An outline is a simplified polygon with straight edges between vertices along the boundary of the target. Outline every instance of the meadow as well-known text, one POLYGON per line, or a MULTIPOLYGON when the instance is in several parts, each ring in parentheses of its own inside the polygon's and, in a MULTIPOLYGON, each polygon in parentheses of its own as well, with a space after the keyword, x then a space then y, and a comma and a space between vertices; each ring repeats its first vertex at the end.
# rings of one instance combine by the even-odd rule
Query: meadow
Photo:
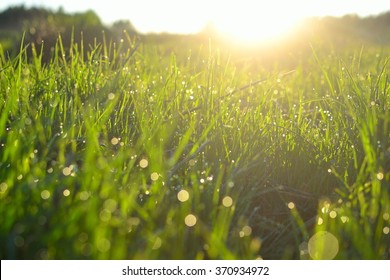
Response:
POLYGON ((49 62, 42 61, 43 49, 22 45, 17 56, 9 58, 0 46, 0 258, 5 259, 359 259, 390 259, 390 148, 389 47, 353 44, 340 48, 317 42, 300 51, 268 50, 252 48, 243 51, 237 46, 229 48, 212 41, 192 41, 184 37, 161 42, 145 41, 125 35, 118 44, 106 42, 87 45, 73 40, 68 47, 59 36, 49 62))

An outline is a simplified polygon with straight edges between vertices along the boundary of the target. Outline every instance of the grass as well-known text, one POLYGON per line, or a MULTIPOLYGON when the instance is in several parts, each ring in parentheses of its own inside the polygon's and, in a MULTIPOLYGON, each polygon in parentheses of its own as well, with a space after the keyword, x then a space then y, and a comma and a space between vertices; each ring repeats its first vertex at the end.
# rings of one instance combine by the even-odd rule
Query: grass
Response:
POLYGON ((389 147, 389 57, 374 47, 362 50, 339 52, 314 47, 309 55, 298 58, 293 69, 283 69, 283 63, 268 68, 212 46, 182 45, 172 47, 143 43, 125 36, 126 44, 97 44, 87 47, 81 42, 72 42, 71 46, 63 46, 59 37, 51 62, 43 63, 41 51, 22 47, 17 58, 8 58, 0 48, 0 256, 4 259, 252 259, 257 258, 286 259, 327 258, 352 259, 390 259, 389 223, 390 208, 389 199, 390 162, 389 147))

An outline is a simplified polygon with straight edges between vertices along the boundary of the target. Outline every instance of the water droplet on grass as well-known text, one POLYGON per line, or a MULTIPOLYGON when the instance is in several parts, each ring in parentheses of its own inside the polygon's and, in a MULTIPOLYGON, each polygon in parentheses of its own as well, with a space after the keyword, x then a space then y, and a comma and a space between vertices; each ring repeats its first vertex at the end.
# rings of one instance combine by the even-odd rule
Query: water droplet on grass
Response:
POLYGON ((341 216, 340 218, 343 224, 344 223, 345 223, 349 221, 349 218, 346 216, 341 216))
POLYGON ((148 165, 148 160, 144 159, 141 159, 139 163, 140 167, 142 168, 146 168, 148 165))
POLYGON ((181 202, 184 202, 188 200, 189 198, 189 194, 186 190, 183 190, 179 191, 177 195, 177 199, 181 202))
POLYGON ((43 190, 41 193, 41 198, 45 200, 49 199, 50 197, 50 192, 47 190, 43 190))
POLYGON ((190 214, 186 216, 184 221, 186 225, 186 226, 191 227, 195 226, 196 222, 197 224, 197 219, 195 215, 191 214, 190 214))
POLYGON ((243 227, 239 234, 241 236, 239 237, 250 236, 252 233, 252 228, 249 226, 247 225, 243 227))
POLYGON ((337 212, 333 210, 329 213, 330 218, 334 219, 335 218, 337 217, 337 212))
POLYGON ((72 169, 70 167, 67 167, 63 168, 62 172, 64 176, 68 176, 72 173, 72 169))
POLYGON ((321 208, 321 212, 324 214, 328 213, 329 212, 330 204, 328 201, 326 201, 322 204, 325 205, 321 208))
POLYGON ((156 172, 152 172, 154 173, 151 173, 150 177, 152 181, 157 181, 159 178, 159 174, 156 172))
POLYGON ((117 145, 119 143, 120 139, 120 138, 113 137, 111 140, 111 144, 113 145, 117 145))
POLYGON ((225 207, 231 207, 233 204, 233 199, 229 196, 225 196, 222 201, 222 205, 225 207))
POLYGON ((113 100, 115 98, 115 94, 113 93, 109 93, 108 95, 108 99, 111 100, 113 100))

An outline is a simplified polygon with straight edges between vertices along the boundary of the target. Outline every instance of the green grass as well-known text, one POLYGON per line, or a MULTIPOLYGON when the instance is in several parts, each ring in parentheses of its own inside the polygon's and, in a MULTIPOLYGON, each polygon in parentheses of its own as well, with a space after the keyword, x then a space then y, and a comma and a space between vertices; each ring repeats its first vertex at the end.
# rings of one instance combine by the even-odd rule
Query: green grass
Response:
POLYGON ((123 44, 108 44, 85 46, 80 41, 64 47, 59 37, 51 62, 42 63, 42 54, 22 48, 16 58, 7 58, 0 47, 0 255, 2 259, 242 259, 266 258, 281 259, 329 258, 350 259, 388 259, 390 255, 389 213, 390 164, 389 61, 388 50, 378 51, 375 47, 359 50, 348 49, 338 52, 315 46, 308 55, 292 58, 286 65, 294 64, 295 68, 284 68, 283 60, 267 67, 234 53, 226 53, 217 47, 180 44, 168 47, 140 42, 125 37, 131 49, 125 49, 123 44), (311 238, 317 232, 324 232, 337 239, 311 238), (336 256, 329 253, 329 247, 336 248, 336 256))

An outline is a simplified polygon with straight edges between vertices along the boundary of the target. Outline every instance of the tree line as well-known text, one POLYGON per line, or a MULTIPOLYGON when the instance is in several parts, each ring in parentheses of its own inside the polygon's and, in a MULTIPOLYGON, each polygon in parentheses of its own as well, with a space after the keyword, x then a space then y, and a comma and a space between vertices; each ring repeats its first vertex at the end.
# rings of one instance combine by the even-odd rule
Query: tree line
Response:
POLYGON ((0 43, 4 51, 11 56, 17 54, 20 48, 22 38, 25 45, 29 45, 33 44, 37 48, 43 45, 45 50, 49 50, 54 47, 60 34, 64 46, 69 46, 71 41, 78 42, 82 41, 87 46, 90 44, 99 43, 104 39, 110 41, 119 41, 123 35, 124 29, 131 36, 137 35, 137 32, 131 22, 127 20, 120 20, 109 26, 104 25, 98 15, 92 10, 79 13, 67 13, 61 8, 56 11, 43 8, 27 8, 23 5, 9 8, 0 13, 0 43))
MULTIPOLYGON (((90 10, 79 13, 67 13, 61 8, 55 11, 43 8, 27 8, 22 5, 8 8, 0 13, 0 43, 3 50, 10 56, 15 56, 19 51, 23 37, 24 44, 33 45, 38 48, 44 45, 46 59, 50 57, 50 52, 57 42, 59 33, 64 46, 69 46, 72 40, 76 42, 82 42, 86 46, 107 40, 105 42, 117 42, 122 39, 124 29, 130 37, 137 36, 142 37, 144 41, 157 42, 177 41, 180 36, 167 34, 150 34, 146 35, 140 34, 129 20, 120 20, 109 26, 105 25, 94 11, 90 10)), ((305 20, 297 31, 293 40, 311 40, 331 42, 335 45, 368 44, 390 45, 390 11, 379 15, 361 18, 355 15, 349 15, 342 17, 309 18, 305 20)), ((217 36, 214 29, 209 26, 197 35, 192 36, 192 40, 203 39, 208 36, 217 36)))

